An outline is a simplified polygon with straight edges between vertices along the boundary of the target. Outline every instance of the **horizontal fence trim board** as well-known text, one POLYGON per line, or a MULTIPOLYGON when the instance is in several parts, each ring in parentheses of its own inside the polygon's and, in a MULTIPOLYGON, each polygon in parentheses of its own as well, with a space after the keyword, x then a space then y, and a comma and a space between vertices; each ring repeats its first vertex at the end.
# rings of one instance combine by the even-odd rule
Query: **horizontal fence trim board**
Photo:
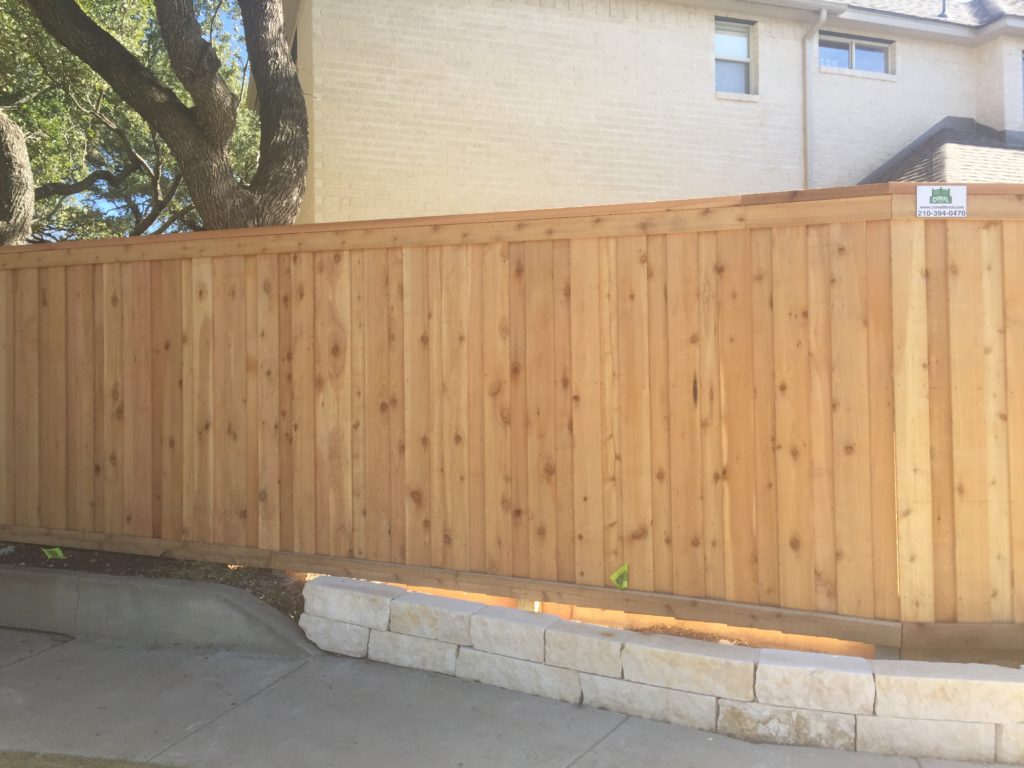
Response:
POLYGON ((875 196, 849 199, 828 199, 760 205, 747 207, 745 220, 747 228, 815 225, 890 219, 892 212, 892 198, 888 195, 875 196))
MULTIPOLYGON (((876 196, 888 196, 901 201, 901 205, 915 200, 916 183, 891 182, 847 187, 788 191, 640 203, 623 203, 565 208, 438 215, 433 216, 323 223, 171 234, 144 237, 149 241, 181 244, 196 240, 202 241, 290 234, 299 231, 310 234, 381 228, 397 228, 423 226, 461 225, 532 220, 551 220, 592 216, 613 216, 625 213, 664 213, 699 209, 764 206, 786 203, 852 199, 876 196)), ((99 248, 127 248, 125 238, 105 238, 101 239, 63 242, 56 246, 38 244, 0 247, 0 264, 9 256, 37 253, 42 250, 69 252, 99 248)), ((1003 197, 1008 202, 1024 203, 1024 184, 978 183, 967 185, 970 198, 1003 197)), ((913 207, 906 206, 910 216, 914 215, 913 207)), ((79 262, 89 263, 89 258, 79 262)))
POLYGON ((989 652, 1005 651, 1010 652, 1024 652, 1024 636, 1020 624, 1006 623, 949 623, 945 622, 929 623, 905 622, 903 626, 903 647, 909 650, 932 650, 939 651, 984 649, 989 652))
MULTIPOLYGON (((767 226, 914 217, 916 212, 915 185, 884 184, 834 189, 771 193, 692 200, 383 220, 299 225, 61 243, 57 246, 12 246, 0 248, 0 269, 241 255, 263 255, 295 251, 330 251, 340 249, 496 242, 586 236, 620 236, 767 226)), ((1024 219, 1024 185, 969 184, 969 218, 1024 219)))
POLYGON ((268 551, 246 547, 210 545, 136 537, 122 534, 73 533, 63 531, 0 525, 0 540, 131 553, 304 572, 320 573, 379 581, 605 609, 740 627, 752 627, 810 636, 820 636, 897 648, 903 643, 901 623, 714 600, 590 586, 580 586, 547 581, 417 566, 409 566, 341 557, 268 551))
POLYGON ((385 224, 358 229, 339 228, 329 231, 308 233, 302 226, 278 235, 253 229, 229 238, 212 238, 208 240, 168 241, 155 237, 137 240, 121 245, 102 245, 81 249, 60 248, 7 252, 0 248, 0 269, 14 269, 122 262, 156 261, 174 259, 221 258, 295 252, 314 252, 402 247, 482 244, 497 242, 519 242, 574 238, 664 234, 695 231, 718 231, 744 227, 747 207, 734 206, 649 213, 643 212, 566 218, 554 220, 537 219, 514 222, 494 221, 476 224, 453 223, 415 226, 390 227, 385 224))
MULTIPOLYGON (((612 215, 620 213, 652 212, 657 213, 700 208, 729 207, 889 194, 907 186, 891 183, 879 183, 836 188, 801 190, 635 203, 622 203, 561 208, 455 214, 374 220, 364 220, 242 229, 217 230, 199 233, 181 233, 147 237, 162 242, 186 242, 191 239, 224 239, 246 235, 253 236, 287 234, 298 228, 305 232, 332 232, 373 227, 395 227, 526 220, 531 219, 552 219, 583 216, 612 215)), ((123 244, 123 238, 105 238, 97 240, 85 240, 62 243, 60 249, 67 250, 123 244)), ((27 253, 39 250, 43 245, 0 247, 0 257, 14 252, 27 253)), ((974 185, 971 189, 993 187, 1015 191, 1015 185, 974 185)))

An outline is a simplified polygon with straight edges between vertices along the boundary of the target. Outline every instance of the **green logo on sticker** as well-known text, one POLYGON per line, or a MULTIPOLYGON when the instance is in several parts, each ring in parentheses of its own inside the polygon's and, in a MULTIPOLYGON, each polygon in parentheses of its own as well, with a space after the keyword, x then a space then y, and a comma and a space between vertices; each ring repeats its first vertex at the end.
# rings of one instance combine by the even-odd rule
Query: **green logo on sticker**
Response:
POLYGON ((929 204, 952 204, 953 202, 950 188, 936 188, 931 191, 929 204))

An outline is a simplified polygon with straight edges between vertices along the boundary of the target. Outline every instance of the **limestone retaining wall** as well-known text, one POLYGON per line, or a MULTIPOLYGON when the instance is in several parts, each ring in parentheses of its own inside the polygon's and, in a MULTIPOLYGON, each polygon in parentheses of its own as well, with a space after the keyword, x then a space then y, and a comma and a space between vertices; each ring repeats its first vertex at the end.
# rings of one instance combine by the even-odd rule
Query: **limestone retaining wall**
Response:
POLYGON ((396 587, 336 577, 321 577, 305 585, 306 610, 299 623, 311 641, 326 651, 450 675, 541 696, 712 731, 755 742, 824 747, 923 758, 1024 763, 1024 671, 984 665, 869 660, 795 651, 761 650, 660 635, 651 635, 565 621, 551 616, 410 592, 396 587))

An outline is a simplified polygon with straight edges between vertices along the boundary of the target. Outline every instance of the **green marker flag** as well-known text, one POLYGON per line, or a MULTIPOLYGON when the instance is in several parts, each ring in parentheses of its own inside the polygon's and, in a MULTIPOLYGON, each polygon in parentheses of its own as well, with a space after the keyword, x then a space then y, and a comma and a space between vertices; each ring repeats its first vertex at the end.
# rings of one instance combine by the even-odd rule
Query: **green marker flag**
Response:
POLYGON ((41 548, 43 553, 48 560, 57 559, 65 559, 65 555, 60 547, 55 547, 51 548, 41 548))
POLYGON ((629 566, 627 562, 614 571, 609 578, 619 589, 627 589, 629 584, 629 566))

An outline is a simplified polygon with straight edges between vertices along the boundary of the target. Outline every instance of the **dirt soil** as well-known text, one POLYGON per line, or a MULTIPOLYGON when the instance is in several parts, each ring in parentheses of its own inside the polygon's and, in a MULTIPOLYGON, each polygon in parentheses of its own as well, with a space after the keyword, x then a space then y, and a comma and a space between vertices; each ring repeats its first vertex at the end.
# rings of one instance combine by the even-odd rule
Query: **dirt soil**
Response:
MULTIPOLYGON (((297 622, 304 608, 302 590, 306 580, 305 574, 222 564, 70 548, 61 548, 66 559, 47 559, 40 546, 0 541, 0 564, 30 567, 77 570, 95 573, 177 579, 225 584, 242 589, 257 597, 297 622)), ((5 764, 0 760, 0 768, 5 764)))
POLYGON ((749 647, 756 647, 751 643, 738 639, 727 639, 720 635, 702 632, 686 628, 676 627, 668 625, 657 625, 633 630, 640 633, 669 635, 708 642, 749 647))

